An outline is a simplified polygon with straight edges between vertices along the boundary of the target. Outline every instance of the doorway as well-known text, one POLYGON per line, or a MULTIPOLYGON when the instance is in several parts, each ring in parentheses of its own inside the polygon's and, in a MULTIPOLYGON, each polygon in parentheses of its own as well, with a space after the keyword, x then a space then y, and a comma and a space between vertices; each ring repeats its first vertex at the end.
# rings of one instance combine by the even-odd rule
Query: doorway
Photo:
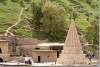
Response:
POLYGON ((0 47, 0 53, 2 53, 2 49, 0 47))
POLYGON ((57 58, 59 58, 59 51, 57 51, 57 58))
POLYGON ((4 59, 0 58, 0 62, 3 62, 3 60, 4 59))
POLYGON ((41 61, 41 56, 38 56, 38 63, 42 62, 41 61))

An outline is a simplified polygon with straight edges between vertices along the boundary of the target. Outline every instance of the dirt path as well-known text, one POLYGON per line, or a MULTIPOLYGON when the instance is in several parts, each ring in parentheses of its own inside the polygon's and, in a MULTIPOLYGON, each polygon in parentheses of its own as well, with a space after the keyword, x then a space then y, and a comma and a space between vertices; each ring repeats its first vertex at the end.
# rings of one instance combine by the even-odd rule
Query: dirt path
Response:
POLYGON ((21 22, 21 16, 23 15, 24 11, 26 8, 21 8, 20 13, 19 11, 18 19, 13 25, 8 28, 7 29, 5 33, 5 37, 6 36, 9 34, 13 36, 14 36, 14 34, 10 32, 10 30, 21 22))

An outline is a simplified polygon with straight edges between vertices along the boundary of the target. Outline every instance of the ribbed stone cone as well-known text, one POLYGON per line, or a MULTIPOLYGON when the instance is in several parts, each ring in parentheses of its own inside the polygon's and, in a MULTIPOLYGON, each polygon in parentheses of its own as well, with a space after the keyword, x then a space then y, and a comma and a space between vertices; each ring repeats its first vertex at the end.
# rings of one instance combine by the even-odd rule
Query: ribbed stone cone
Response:
POLYGON ((62 52, 60 55, 61 56, 57 59, 57 63, 59 64, 68 65, 85 65, 89 63, 89 61, 85 56, 85 54, 83 54, 82 49, 82 48, 78 34, 75 26, 75 23, 72 19, 71 22, 68 32, 65 42, 62 52))

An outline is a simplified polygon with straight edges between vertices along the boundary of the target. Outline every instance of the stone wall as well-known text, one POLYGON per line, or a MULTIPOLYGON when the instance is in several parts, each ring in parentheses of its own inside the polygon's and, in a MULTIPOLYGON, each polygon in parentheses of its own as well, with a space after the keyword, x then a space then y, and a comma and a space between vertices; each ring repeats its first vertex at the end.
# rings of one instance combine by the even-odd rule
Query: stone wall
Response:
POLYGON ((57 58, 57 52, 55 51, 33 51, 32 53, 32 57, 34 62, 38 62, 38 56, 40 56, 40 62, 43 62, 41 63, 46 62, 56 62, 57 58))
POLYGON ((16 52, 16 48, 17 42, 16 44, 17 39, 16 41, 16 36, 8 36, 0 35, 0 40, 8 40, 9 41, 8 44, 10 48, 9 51, 11 55, 16 52))
POLYGON ((41 43, 47 42, 47 40, 40 40, 33 38, 17 38, 17 44, 18 46, 29 45, 35 45, 41 43))
POLYGON ((0 40, 0 44, 1 54, 8 54, 9 52, 8 48, 9 50, 8 45, 8 41, 6 41, 2 40, 1 42, 0 40))
POLYGON ((24 57, 20 56, 16 56, 14 57, 10 57, 9 61, 13 61, 16 60, 17 62, 24 63, 25 62, 24 59, 25 61, 24 57))
POLYGON ((8 46, 8 41, 4 40, 0 40, 0 58, 4 59, 2 60, 4 61, 8 61, 10 56, 9 48, 10 49, 8 46))
POLYGON ((9 61, 10 55, 11 54, 0 54, 0 58, 4 59, 2 60, 5 61, 9 61))

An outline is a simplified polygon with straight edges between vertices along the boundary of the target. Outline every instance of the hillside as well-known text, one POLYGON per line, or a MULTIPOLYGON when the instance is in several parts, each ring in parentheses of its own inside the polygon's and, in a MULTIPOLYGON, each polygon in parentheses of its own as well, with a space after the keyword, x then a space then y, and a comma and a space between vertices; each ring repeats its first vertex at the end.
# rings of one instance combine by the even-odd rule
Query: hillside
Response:
MULTIPOLYGON (((20 11, 21 8, 19 4, 17 3, 12 2, 9 0, 7 0, 6 3, 2 4, 4 3, 0 3, 0 34, 4 34, 6 32, 7 28, 14 24, 18 19, 18 15, 20 11)), ((22 36, 22 35, 27 37, 31 37, 31 32, 28 32, 27 28, 31 28, 27 26, 29 26, 27 22, 21 22, 21 24, 18 24, 16 27, 16 31, 15 29, 17 35, 18 33, 18 36, 22 36)), ((11 29, 11 31, 12 31, 12 30, 11 29)))
MULTIPOLYGON (((71 10, 78 14, 77 16, 76 23, 77 27, 83 31, 90 23, 96 15, 97 17, 98 15, 98 0, 91 0, 93 1, 89 0, 90 1, 92 2, 86 2, 87 0, 77 0, 79 1, 73 0, 52 0, 50 1, 54 1, 58 3, 64 7, 66 12, 66 17, 65 15, 66 21, 64 22, 68 23, 69 22, 68 18, 69 20, 68 16, 69 12, 68 9, 78 5, 80 6, 80 10, 79 7, 77 7, 74 9, 71 10), (79 9, 80 11, 77 10, 79 9), (87 12, 87 16, 86 14, 87 12), (88 15, 89 14, 91 15, 88 15)), ((6 0, 6 2, 4 3, 0 3, 0 34, 4 34, 6 32, 7 28, 14 24, 18 19, 18 15, 20 11, 21 7, 18 3, 14 2, 11 2, 11 0, 6 0)), ((32 35, 34 35, 32 30, 32 26, 31 25, 27 20, 23 19, 17 26, 10 30, 12 32, 18 36, 21 37, 32 37, 32 35)), ((36 2, 37 4, 39 0, 35 0, 36 2)), ((26 11, 27 12, 29 13, 30 12, 26 11)), ((31 17, 31 12, 30 15, 31 17)))

